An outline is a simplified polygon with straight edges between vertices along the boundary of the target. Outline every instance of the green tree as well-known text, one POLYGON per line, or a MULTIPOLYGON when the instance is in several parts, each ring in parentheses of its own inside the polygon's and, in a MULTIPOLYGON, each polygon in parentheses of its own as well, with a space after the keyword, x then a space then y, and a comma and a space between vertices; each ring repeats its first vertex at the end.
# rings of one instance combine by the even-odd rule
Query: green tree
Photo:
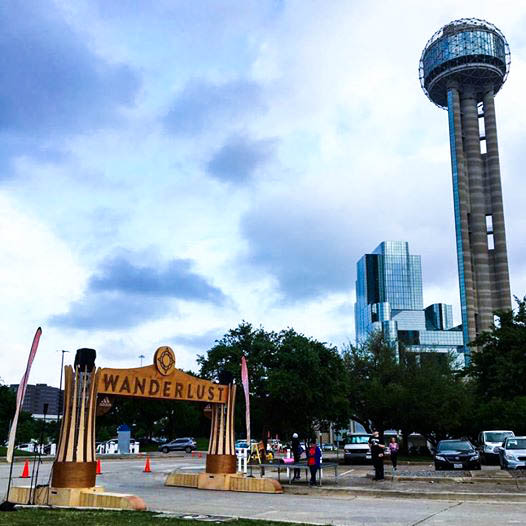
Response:
MULTIPOLYGON (((229 371, 240 386, 240 365, 242 356, 246 357, 250 380, 252 435, 265 438, 268 432, 286 437, 295 431, 305 436, 313 431, 313 426, 322 427, 329 422, 341 423, 348 419, 347 383, 342 361, 337 349, 297 333, 292 328, 278 332, 267 332, 262 328, 254 329, 250 323, 242 322, 237 328, 232 329, 209 350, 206 355, 198 357, 201 376, 215 380, 221 371, 229 371)), ((238 397, 236 423, 237 430, 244 430, 244 405, 241 392, 238 397)))
POLYGON ((472 345, 476 349, 472 354, 471 364, 466 373, 475 381, 478 395, 483 399, 490 399, 495 398, 509 400, 517 396, 526 396, 526 337, 526 297, 522 300, 516 298, 517 306, 516 312, 511 311, 499 313, 499 322, 488 331, 482 333, 474 341, 472 345))
POLYGON ((11 421, 14 416, 16 403, 16 393, 6 385, 0 383, 0 444, 3 444, 7 440, 11 421))
POLYGON ((374 429, 381 431, 394 427, 399 420, 399 408, 404 402, 405 395, 402 384, 402 369, 398 361, 396 349, 384 340, 382 333, 376 331, 363 345, 357 346, 349 345, 344 349, 343 358, 346 372, 348 376, 349 396, 352 418, 363 425, 366 430, 370 432, 374 429))
POLYGON ((164 437, 168 439, 184 436, 208 436, 210 423, 203 414, 203 404, 199 403, 182 401, 153 400, 137 398, 115 397, 111 411, 97 419, 97 440, 102 441, 117 436, 117 429, 122 423, 131 426, 133 438, 150 440, 155 437, 164 437))
POLYGON ((464 435, 472 429, 473 397, 470 385, 465 382, 455 369, 452 358, 445 355, 431 352, 416 354, 401 348, 399 353, 389 342, 384 340, 382 333, 376 332, 362 345, 357 347, 350 345, 344 350, 344 361, 349 380, 350 402, 353 418, 360 423, 369 431, 374 428, 382 432, 387 429, 401 430, 407 445, 407 436, 414 432, 420 433, 434 444, 443 437, 464 435))
POLYGON ((526 433, 526 355, 526 297, 521 300, 515 298, 517 305, 516 311, 499 312, 497 324, 474 340, 471 365, 466 371, 466 375, 471 379, 476 395, 477 404, 475 418, 479 429, 511 429, 520 434, 526 433))

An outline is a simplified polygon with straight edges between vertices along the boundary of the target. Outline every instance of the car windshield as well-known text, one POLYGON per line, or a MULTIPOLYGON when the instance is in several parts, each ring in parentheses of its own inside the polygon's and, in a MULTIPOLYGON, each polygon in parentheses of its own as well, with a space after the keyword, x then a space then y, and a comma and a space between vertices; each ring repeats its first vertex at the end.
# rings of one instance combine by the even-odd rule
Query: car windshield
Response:
POLYGON ((369 436, 367 435, 364 435, 360 436, 354 436, 350 437, 350 444, 367 444, 369 440, 369 436))
POLYGON ((509 436, 513 434, 509 432, 486 432, 485 435, 485 441, 490 442, 497 443, 501 443, 509 436))
POLYGON ((514 438, 515 439, 508 439, 506 443, 506 449, 526 449, 526 438, 522 438, 518 439, 514 438))
POLYGON ((462 441, 458 440, 459 441, 443 441, 439 443, 438 447, 438 451, 456 450, 457 451, 470 451, 473 449, 470 443, 466 441, 462 441))

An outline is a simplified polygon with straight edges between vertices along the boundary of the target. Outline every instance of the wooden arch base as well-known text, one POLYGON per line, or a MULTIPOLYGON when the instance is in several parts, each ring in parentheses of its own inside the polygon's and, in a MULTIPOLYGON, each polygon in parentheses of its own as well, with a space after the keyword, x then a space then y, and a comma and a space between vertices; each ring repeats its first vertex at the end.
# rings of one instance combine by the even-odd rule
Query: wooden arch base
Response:
POLYGON ((114 493, 106 493, 102 487, 82 488, 55 488, 47 486, 39 486, 30 494, 31 486, 19 486, 15 487, 11 487, 9 492, 8 501, 17 504, 27 505, 30 502, 35 505, 43 505, 67 507, 84 507, 109 508, 123 510, 133 510, 142 511, 147 509, 146 505, 143 499, 134 495, 114 493))
POLYGON ((175 471, 169 474, 165 482, 165 486, 187 487, 199 489, 262 493, 283 493, 283 489, 280 483, 276 480, 268 478, 249 478, 242 474, 221 474, 199 473, 184 473, 175 471))

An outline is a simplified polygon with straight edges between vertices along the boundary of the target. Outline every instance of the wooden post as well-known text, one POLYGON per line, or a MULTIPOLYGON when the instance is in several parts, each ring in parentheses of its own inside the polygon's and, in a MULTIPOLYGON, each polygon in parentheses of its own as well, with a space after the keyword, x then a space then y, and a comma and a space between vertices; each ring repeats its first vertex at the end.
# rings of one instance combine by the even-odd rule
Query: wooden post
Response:
POLYGON ((236 386, 233 383, 228 386, 227 400, 226 403, 218 403, 212 404, 212 414, 211 429, 208 453, 206 461, 206 472, 212 474, 225 474, 236 473, 236 458, 234 444, 234 417, 236 386))
POLYGON ((57 455, 53 467, 51 486, 57 488, 90 488, 95 486, 96 474, 95 449, 95 420, 96 398, 97 394, 96 387, 98 381, 99 371, 95 369, 91 372, 81 371, 79 366, 74 372, 72 366, 65 366, 65 387, 63 416, 57 455))

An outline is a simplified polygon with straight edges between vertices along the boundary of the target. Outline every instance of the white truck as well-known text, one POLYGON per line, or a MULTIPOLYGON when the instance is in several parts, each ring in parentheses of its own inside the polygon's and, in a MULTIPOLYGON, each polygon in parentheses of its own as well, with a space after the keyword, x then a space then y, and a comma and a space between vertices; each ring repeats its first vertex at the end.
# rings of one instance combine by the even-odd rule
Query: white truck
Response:
POLYGON ((371 453, 369 445, 370 434, 364 433, 353 433, 348 436, 348 443, 344 445, 344 461, 347 465, 353 462, 371 462, 371 453))

